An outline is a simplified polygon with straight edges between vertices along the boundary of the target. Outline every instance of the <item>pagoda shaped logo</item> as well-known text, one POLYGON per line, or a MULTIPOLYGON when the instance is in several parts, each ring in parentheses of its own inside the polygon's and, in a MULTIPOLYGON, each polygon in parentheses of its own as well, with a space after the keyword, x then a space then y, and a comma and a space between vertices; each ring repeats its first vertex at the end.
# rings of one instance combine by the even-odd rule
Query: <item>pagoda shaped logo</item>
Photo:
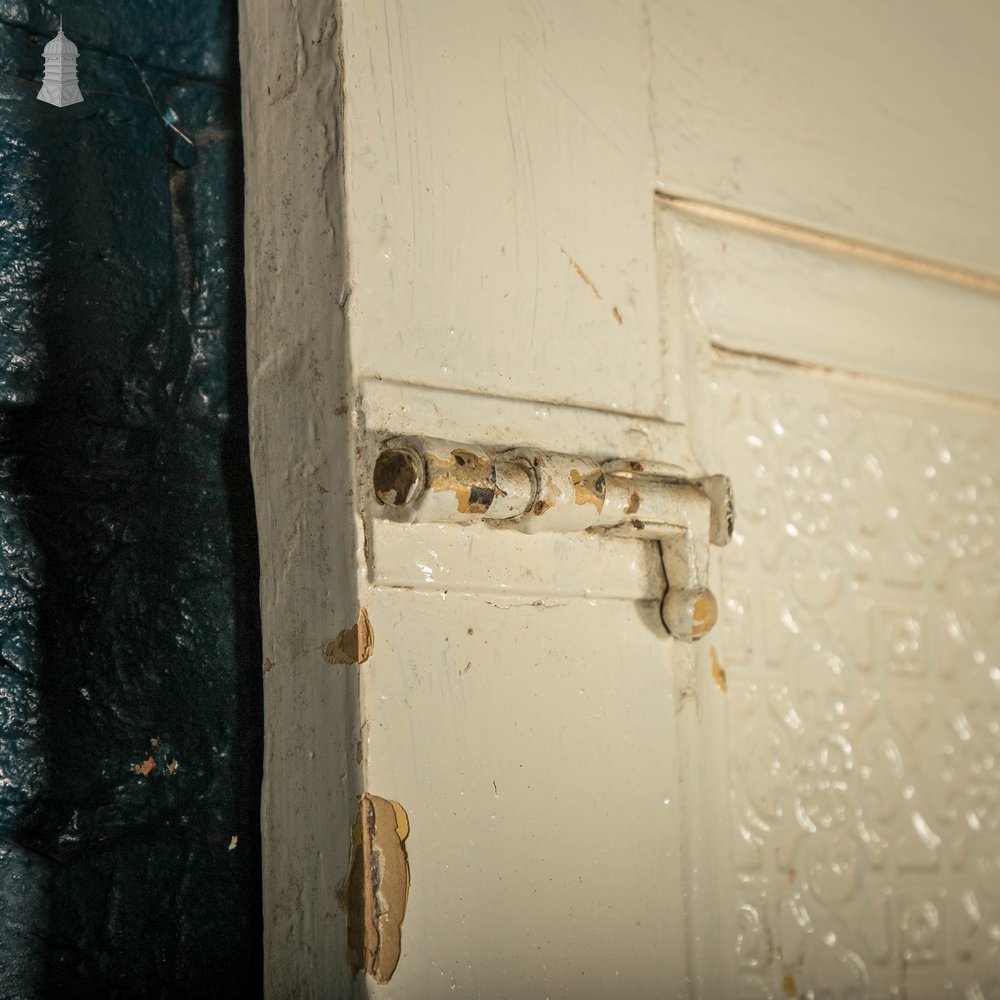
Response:
POLYGON ((58 35, 44 46, 45 67, 42 87, 37 96, 38 100, 44 101, 58 107, 62 107, 82 102, 83 98, 78 85, 76 63, 78 55, 77 46, 63 34, 61 17, 58 35))

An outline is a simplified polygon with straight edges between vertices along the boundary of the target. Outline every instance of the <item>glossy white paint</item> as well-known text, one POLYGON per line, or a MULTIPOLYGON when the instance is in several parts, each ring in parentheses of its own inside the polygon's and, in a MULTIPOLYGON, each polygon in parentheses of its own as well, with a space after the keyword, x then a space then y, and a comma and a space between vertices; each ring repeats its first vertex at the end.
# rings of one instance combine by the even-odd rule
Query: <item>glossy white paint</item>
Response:
MULTIPOLYGON (((661 262, 670 303, 663 312, 664 333, 686 347, 696 371, 688 426, 698 452, 731 474, 741 507, 734 546, 720 563, 721 624, 711 638, 710 663, 726 672, 725 711, 698 733, 709 801, 724 802, 729 821, 715 824, 695 844, 696 863, 715 868, 714 905, 736 912, 733 994, 742 996, 985 997, 996 993, 1000 910, 997 847, 1000 824, 1000 657, 997 483, 1000 477, 995 439, 1000 414, 992 392, 977 395, 978 366, 991 364, 991 353, 965 352, 966 384, 963 395, 938 391, 939 373, 925 366, 922 346, 899 358, 897 379, 856 376, 881 350, 859 344, 842 369, 802 363, 815 349, 816 312, 804 308, 785 318, 776 358, 719 350, 726 337, 712 326, 719 242, 738 246, 744 235, 735 227, 714 231, 715 252, 693 253, 686 218, 664 202, 659 222, 661 262)), ((775 311, 768 292, 786 282, 802 302, 812 288, 821 307, 832 271, 847 275, 863 266, 849 260, 809 269, 809 251, 791 256, 786 271, 775 270, 789 249, 776 244, 760 254, 773 267, 768 280, 742 299, 750 330, 775 311)), ((866 327, 877 340, 901 343, 896 311, 878 308, 907 276, 874 270, 840 311, 846 327, 866 327)), ((934 300, 923 321, 962 317, 968 291, 940 281, 913 294, 934 300)), ((945 322, 932 331, 928 351, 968 346, 975 331, 945 322)))
MULTIPOLYGON (((345 7, 346 137, 353 291, 348 308, 353 361, 358 377, 403 383, 408 400, 425 397, 421 382, 449 390, 491 433, 482 439, 460 420, 432 430, 401 410, 387 412, 387 431, 557 452, 657 459, 697 471, 685 441, 660 418, 665 391, 659 335, 652 216, 653 145, 647 121, 644 25, 633 7, 616 6, 616 31, 607 32, 608 7, 447 4, 345 7), (600 434, 582 433, 581 414, 600 434)), ((478 997, 686 995, 682 817, 677 767, 671 645, 657 616, 663 574, 625 540, 576 540, 564 565, 545 535, 496 543, 483 524, 415 533, 440 540, 415 567, 425 576, 421 591, 372 589, 366 603, 378 636, 375 653, 362 677, 366 788, 404 803, 410 817, 411 892, 400 964, 384 996, 421 997, 457 990, 478 997), (461 574, 467 582, 488 573, 497 581, 485 592, 438 582, 461 574), (570 599, 562 587, 585 560, 579 583, 600 597, 570 599), (604 597, 606 578, 626 575, 633 598, 604 597), (474 561, 486 551, 495 559, 487 568, 474 561)), ((381 524, 375 526, 373 581, 400 563, 381 524)))
POLYGON ((355 980, 354 993, 416 999, 463 991, 477 997, 989 996, 997 987, 997 681, 994 426, 996 207, 990 197, 993 133, 965 137, 960 120, 986 98, 995 18, 987 8, 848 3, 827 14, 798 5, 551 3, 322 4, 243 0, 246 129, 248 156, 248 263, 255 474, 261 523, 269 755, 265 799, 268 989, 271 997, 348 995, 343 918, 335 895, 345 875, 357 793, 401 802, 409 819, 410 888, 398 967, 387 985, 355 980), (712 556, 712 586, 722 597, 721 636, 691 650, 665 636, 655 609, 665 581, 653 546, 634 540, 494 531, 481 524, 401 524, 374 515, 370 473, 381 442, 399 434, 667 463, 688 475, 717 470, 735 477, 740 545, 712 556), (328 663, 323 646, 357 619, 362 604, 375 633, 371 656, 361 664, 328 663), (805 227, 808 240, 745 223, 749 212, 805 227), (692 197, 733 210, 708 220, 664 195, 692 197), (892 262, 892 256, 938 259, 956 281, 892 262), (826 232, 877 245, 830 252, 826 232))

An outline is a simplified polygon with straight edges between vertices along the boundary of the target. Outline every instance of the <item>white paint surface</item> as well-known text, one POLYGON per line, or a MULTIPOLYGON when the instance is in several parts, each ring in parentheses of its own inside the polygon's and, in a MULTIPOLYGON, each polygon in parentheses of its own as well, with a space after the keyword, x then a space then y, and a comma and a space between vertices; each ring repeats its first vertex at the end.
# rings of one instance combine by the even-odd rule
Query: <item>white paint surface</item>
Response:
POLYGON ((1000 271, 1000 201, 996 197, 996 165, 1000 156, 1000 133, 981 124, 993 119, 1000 89, 995 56, 1000 47, 1000 7, 985 0, 962 3, 848 0, 825 4, 778 0, 758 5, 732 0, 664 0, 649 4, 654 55, 651 82, 659 163, 657 179, 662 190, 726 204, 987 273, 1000 271))
POLYGON ((992 131, 967 128, 990 107, 997 19, 985 5, 790 5, 468 2, 324 5, 243 0, 243 47, 248 178, 248 279, 255 476, 262 538, 268 753, 264 812, 269 996, 348 996, 343 922, 336 895, 346 870, 354 796, 362 790, 401 802, 409 817, 410 894, 399 965, 389 985, 354 982, 354 993, 420 999, 454 993, 483 997, 989 996, 995 988, 1000 897, 997 885, 997 614, 994 295, 850 254, 833 256, 737 224, 683 220, 655 194, 686 195, 993 276, 999 273, 992 131), (712 555, 723 632, 695 650, 678 648, 655 618, 662 582, 656 551, 634 540, 528 536, 457 525, 399 525, 372 516, 370 470, 379 441, 398 434, 657 461, 734 476, 740 544, 712 555), (362 603, 375 631, 373 656, 361 666, 328 664, 322 645, 355 620, 362 603))

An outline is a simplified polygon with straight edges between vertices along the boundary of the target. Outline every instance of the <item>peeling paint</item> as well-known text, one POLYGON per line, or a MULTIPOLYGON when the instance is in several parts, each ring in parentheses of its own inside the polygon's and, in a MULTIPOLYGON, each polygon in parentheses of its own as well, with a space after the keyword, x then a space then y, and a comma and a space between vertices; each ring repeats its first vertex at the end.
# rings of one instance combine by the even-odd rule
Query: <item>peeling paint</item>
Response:
POLYGON ((147 776, 156 768, 156 762, 152 756, 148 756, 145 760, 140 763, 131 765, 131 770, 135 773, 143 776, 147 776))
POLYGON ((484 460, 472 452, 453 448, 450 459, 442 459, 435 455, 428 454, 430 487, 436 492, 448 491, 454 493, 458 512, 465 514, 482 514, 489 510, 497 491, 495 467, 490 461, 484 460))
POLYGON ((711 671, 713 679, 721 691, 726 692, 728 688, 727 674, 718 659, 716 651, 714 647, 710 648, 711 666, 711 671))
POLYGON ((327 642, 323 648, 324 657, 330 664, 342 664, 363 663, 371 656, 374 643, 374 632, 364 607, 360 608, 357 623, 341 631, 336 638, 327 642))
POLYGON ((347 960, 354 973, 364 971, 379 983, 387 983, 393 975, 401 954, 401 927, 405 914, 410 878, 405 842, 409 833, 409 822, 405 810, 398 802, 366 794, 359 801, 358 812, 352 831, 351 853, 348 876, 339 896, 347 916, 347 960))
POLYGON ((543 515, 548 510, 553 506, 553 501, 548 498, 536 500, 532 508, 532 513, 539 516, 543 515))
POLYGON ((576 505, 592 504, 599 514, 603 508, 606 495, 606 484, 603 472, 598 468, 586 475, 581 475, 576 468, 570 470, 570 477, 575 493, 575 501, 576 505))

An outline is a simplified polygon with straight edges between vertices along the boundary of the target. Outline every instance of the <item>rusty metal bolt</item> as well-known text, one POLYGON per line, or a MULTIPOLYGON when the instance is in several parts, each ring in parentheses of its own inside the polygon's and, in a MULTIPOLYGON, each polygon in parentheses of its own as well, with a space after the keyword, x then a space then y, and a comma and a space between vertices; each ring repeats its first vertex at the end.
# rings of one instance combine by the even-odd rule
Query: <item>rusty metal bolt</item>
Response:
POLYGON ((407 448, 395 447, 381 451, 376 461, 373 474, 373 479, 375 494, 379 502, 385 505, 400 508, 410 504, 423 492, 425 480, 424 462, 417 453, 407 448))

